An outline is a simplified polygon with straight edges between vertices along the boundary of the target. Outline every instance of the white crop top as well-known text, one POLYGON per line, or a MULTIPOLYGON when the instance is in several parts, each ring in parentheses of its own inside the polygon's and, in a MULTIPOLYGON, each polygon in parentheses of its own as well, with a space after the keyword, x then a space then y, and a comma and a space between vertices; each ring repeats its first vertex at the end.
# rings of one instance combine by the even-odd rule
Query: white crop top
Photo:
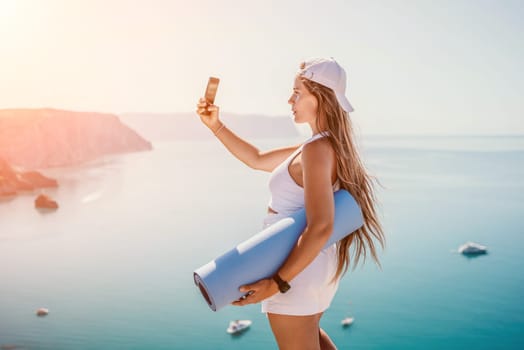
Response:
MULTIPOLYGON (((305 207, 304 188, 297 184, 290 174, 288 168, 293 159, 300 153, 306 144, 326 135, 322 133, 318 133, 307 140, 299 147, 285 160, 272 171, 268 183, 271 196, 269 202, 269 207, 279 214, 289 214, 305 207)), ((339 189, 339 182, 338 178, 332 189, 335 191, 339 189)))

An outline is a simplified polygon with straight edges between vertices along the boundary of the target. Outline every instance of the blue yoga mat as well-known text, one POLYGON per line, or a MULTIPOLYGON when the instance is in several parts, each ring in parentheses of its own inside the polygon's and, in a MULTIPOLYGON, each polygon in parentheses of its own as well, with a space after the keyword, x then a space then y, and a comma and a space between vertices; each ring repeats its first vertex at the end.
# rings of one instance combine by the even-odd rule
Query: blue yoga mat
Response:
MULTIPOLYGON (((216 311, 245 295, 239 291, 239 287, 272 276, 285 261, 306 226, 306 220, 305 209, 301 209, 287 217, 283 218, 214 260, 213 260, 194 271, 194 281, 199 288, 204 298, 212 310, 216 311)), ((335 206, 334 229, 332 234, 325 247, 329 246, 345 237, 359 228, 363 225, 363 218, 361 210, 353 197, 345 190, 339 190, 334 195, 335 206)))

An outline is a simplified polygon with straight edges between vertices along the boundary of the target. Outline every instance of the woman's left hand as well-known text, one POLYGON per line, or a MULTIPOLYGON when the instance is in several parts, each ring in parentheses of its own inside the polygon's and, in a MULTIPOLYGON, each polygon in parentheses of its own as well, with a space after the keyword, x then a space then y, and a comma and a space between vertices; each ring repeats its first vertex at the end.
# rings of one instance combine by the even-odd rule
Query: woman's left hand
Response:
POLYGON ((266 299, 279 292, 278 286, 274 280, 270 279, 263 279, 259 281, 249 285, 245 285, 240 288, 240 292, 248 293, 247 295, 232 303, 232 305, 239 306, 243 306, 249 304, 253 304, 258 303, 265 299, 266 299))

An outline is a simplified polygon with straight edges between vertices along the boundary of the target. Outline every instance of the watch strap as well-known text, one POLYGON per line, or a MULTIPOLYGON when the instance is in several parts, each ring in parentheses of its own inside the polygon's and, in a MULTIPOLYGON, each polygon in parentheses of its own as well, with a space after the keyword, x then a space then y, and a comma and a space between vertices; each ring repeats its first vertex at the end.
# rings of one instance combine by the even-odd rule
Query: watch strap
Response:
POLYGON ((290 286, 288 282, 283 280, 278 274, 279 273, 275 273, 272 278, 277 284, 280 292, 282 293, 286 293, 290 288, 290 286))

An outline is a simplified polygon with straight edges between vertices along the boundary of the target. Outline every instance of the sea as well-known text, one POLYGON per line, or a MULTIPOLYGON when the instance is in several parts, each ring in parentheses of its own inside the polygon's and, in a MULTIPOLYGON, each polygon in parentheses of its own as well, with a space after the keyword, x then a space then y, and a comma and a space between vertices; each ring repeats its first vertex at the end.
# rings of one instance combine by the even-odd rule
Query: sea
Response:
MULTIPOLYGON (((210 310, 193 281, 193 271, 261 230, 269 198, 267 173, 252 170, 229 154, 217 140, 156 142, 153 151, 109 156, 73 167, 45 169, 41 172, 58 180, 58 187, 0 200, 0 349, 277 349, 266 317, 257 304, 243 307, 228 306, 216 312, 210 310), (34 209, 34 198, 41 192, 51 195, 61 206, 57 211, 44 212, 34 209), (236 337, 225 333, 230 320, 248 319, 253 322, 248 330, 236 337), (46 317, 36 317, 35 310, 42 307, 50 310, 46 317)), ((346 273, 330 308, 325 312, 320 325, 341 349, 524 349, 524 136, 374 136, 361 136, 359 148, 369 172, 377 178, 377 207, 387 238, 385 249, 379 249, 380 267, 370 258, 346 273), (468 257, 458 253, 458 247, 471 240, 489 247, 486 255, 468 257), (344 329, 340 322, 347 317, 354 317, 354 324, 344 329)), ((308 137, 249 140, 262 150, 294 144, 308 137)))

